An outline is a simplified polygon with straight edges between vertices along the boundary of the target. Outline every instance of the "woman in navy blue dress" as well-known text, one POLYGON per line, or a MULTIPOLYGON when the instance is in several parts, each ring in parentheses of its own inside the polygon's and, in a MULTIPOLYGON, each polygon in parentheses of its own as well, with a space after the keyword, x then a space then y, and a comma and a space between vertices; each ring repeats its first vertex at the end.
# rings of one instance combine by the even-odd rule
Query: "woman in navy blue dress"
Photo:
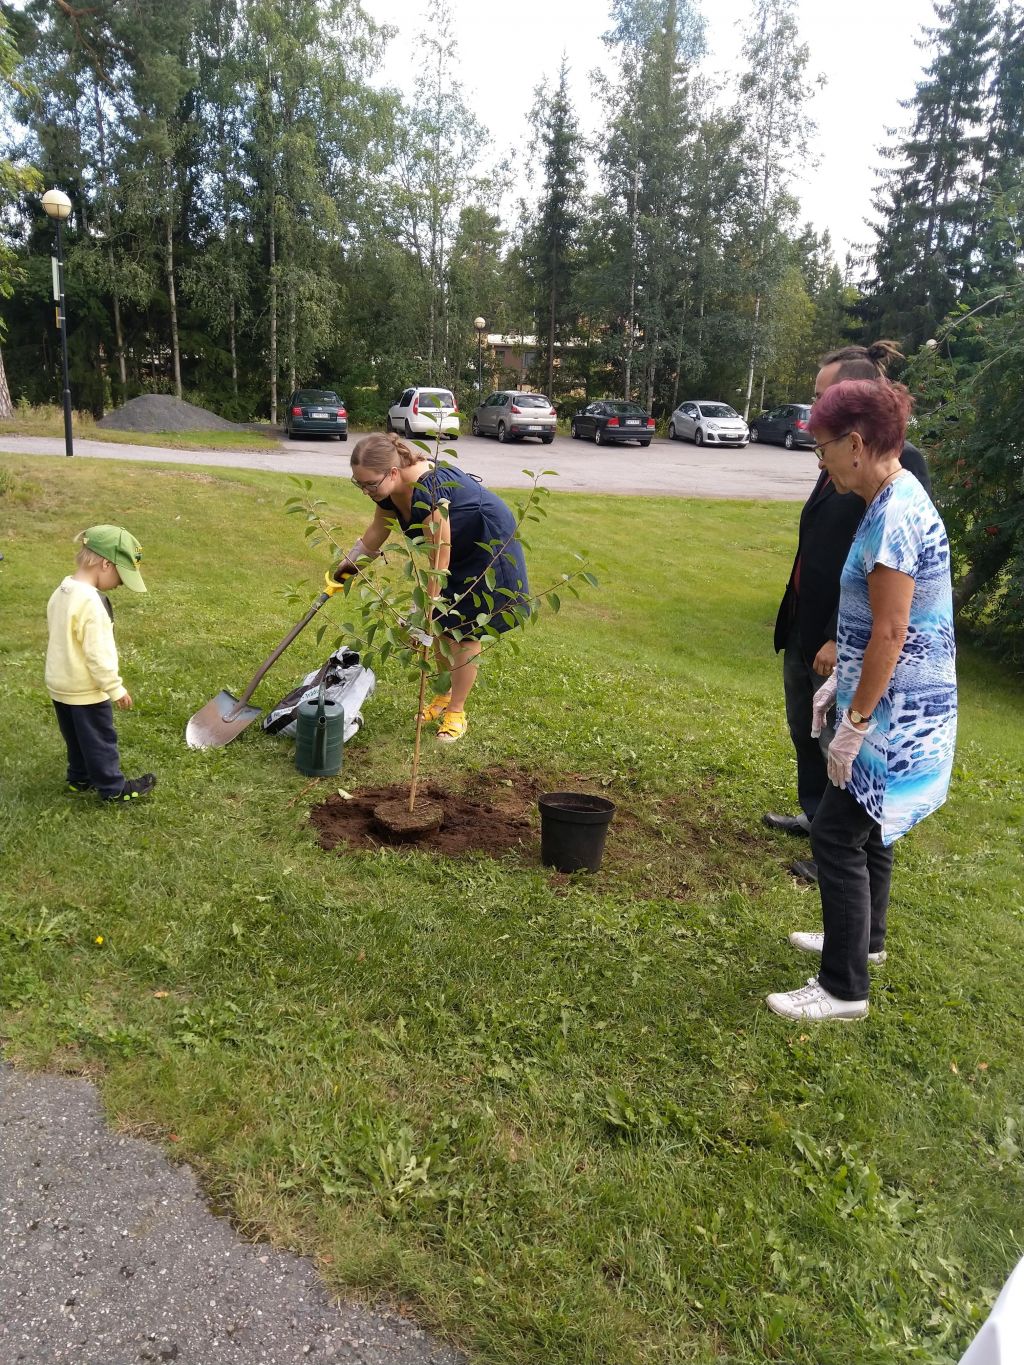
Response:
POLYGON ((421 536, 436 549, 435 566, 445 574, 440 592, 445 630, 459 631, 461 638, 444 634, 444 652, 438 651, 438 668, 451 674, 451 693, 434 696, 423 710, 425 720, 439 720, 438 740, 449 744, 463 737, 468 726, 464 704, 476 680, 482 636, 493 631, 503 632, 516 622, 511 609, 516 607, 520 615, 529 598, 527 573, 515 517, 506 504, 471 475, 451 465, 437 466, 393 433, 366 436, 356 444, 351 454, 352 481, 377 504, 373 519, 354 545, 331 572, 336 581, 351 573, 361 558, 376 558, 396 523, 411 538, 421 536), (488 567, 494 571, 494 588, 484 582, 488 567), (476 621, 483 611, 491 612, 486 623, 476 621), (483 599, 484 592, 494 601, 490 609, 483 599))

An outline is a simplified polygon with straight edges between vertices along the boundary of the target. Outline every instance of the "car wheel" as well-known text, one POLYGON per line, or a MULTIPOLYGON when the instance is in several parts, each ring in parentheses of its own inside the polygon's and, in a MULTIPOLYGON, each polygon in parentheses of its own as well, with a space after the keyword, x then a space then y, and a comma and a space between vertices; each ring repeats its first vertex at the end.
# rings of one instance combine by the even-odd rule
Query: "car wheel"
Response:
POLYGON ((497 439, 499 443, 505 443, 507 438, 506 435, 506 428, 504 422, 499 422, 497 429, 497 439))
POLYGON ((392 423, 389 414, 386 418, 385 427, 385 431, 390 434, 393 430, 392 423))
POLYGON ((405 419, 404 426, 404 434, 407 439, 411 439, 413 435, 410 424, 408 419, 405 419))
POLYGON ((477 418, 474 416, 471 423, 471 432, 473 436, 478 437, 480 434, 477 418))
POLYGON ((345 434, 340 434, 338 438, 340 442, 348 442, 348 433, 343 433, 345 434))
POLYGON ((784 445, 787 450, 792 450, 794 446, 794 441, 792 432, 787 432, 784 439, 784 445))
POLYGON ((579 433, 575 422, 573 421, 570 426, 570 438, 575 440, 579 439, 579 433))
POLYGON ((670 423, 668 429, 668 440, 673 441, 677 440, 676 433, 676 429, 674 423, 670 423))
POLYGON ((701 448, 704 444, 704 437, 702 429, 698 427, 696 430, 694 439, 697 446, 701 448))
POLYGON ((600 446, 604 443, 604 438, 601 430, 599 427, 595 427, 594 438, 595 445, 600 446))
POLYGON ((647 448, 651 445, 650 439, 646 441, 642 441, 639 443, 642 448, 647 448))
POLYGON ((552 444, 554 440, 554 436, 552 435, 542 436, 542 443, 546 445, 552 444))
POLYGON ((760 434, 758 428, 752 425, 749 429, 749 441, 756 444, 760 439, 760 434))

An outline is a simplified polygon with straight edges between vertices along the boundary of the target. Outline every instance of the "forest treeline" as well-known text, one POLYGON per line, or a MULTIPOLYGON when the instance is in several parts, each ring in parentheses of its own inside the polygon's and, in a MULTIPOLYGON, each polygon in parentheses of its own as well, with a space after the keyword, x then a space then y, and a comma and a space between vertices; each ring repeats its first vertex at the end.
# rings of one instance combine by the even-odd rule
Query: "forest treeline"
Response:
MULTIPOLYGON (((597 95, 607 115, 597 146, 585 146, 572 103, 568 66, 539 88, 520 146, 502 159, 462 96, 456 34, 444 0, 429 6, 416 36, 382 29, 355 0, 104 0, 80 9, 59 0, 32 0, 4 10, 20 62, 5 155, 71 194, 66 280, 75 404, 97 411, 143 390, 183 394, 231 418, 273 417, 294 383, 330 383, 352 402, 370 390, 382 399, 410 381, 445 383, 466 395, 475 376, 474 316, 485 316, 490 333, 537 337, 535 379, 555 395, 630 393, 659 410, 694 390, 756 401, 805 393, 815 354, 844 336, 852 291, 823 238, 801 223, 792 172, 806 157, 810 68, 791 2, 754 2, 743 57, 747 71, 731 106, 698 68, 704 51, 703 20, 690 0, 614 0, 597 95), (411 102, 372 83, 386 44, 412 38, 421 75, 411 102), (587 191, 588 153, 597 165, 596 191, 587 191), (525 202, 509 202, 508 185, 524 186, 525 202)), ((7 233, 21 278, 4 308, 7 371, 13 396, 46 402, 56 393, 58 365, 50 304, 51 229, 35 194, 22 195, 11 210, 7 233)))

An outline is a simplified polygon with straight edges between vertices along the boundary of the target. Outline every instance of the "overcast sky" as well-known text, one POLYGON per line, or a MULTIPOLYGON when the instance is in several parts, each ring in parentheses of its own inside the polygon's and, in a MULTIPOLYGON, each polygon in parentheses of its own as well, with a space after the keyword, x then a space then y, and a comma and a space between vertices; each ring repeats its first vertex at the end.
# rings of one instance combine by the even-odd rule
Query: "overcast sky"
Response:
MULTIPOLYGON (((888 140, 889 130, 907 118, 898 101, 911 97, 928 56, 914 42, 934 19, 933 0, 798 0, 802 38, 810 47, 809 74, 826 76, 825 89, 814 88, 810 109, 818 128, 812 147, 814 164, 797 168, 793 188, 801 203, 801 221, 810 221, 819 231, 829 228, 840 263, 848 246, 872 240, 864 220, 869 214, 879 147, 888 140)), ((502 153, 527 141, 527 115, 537 83, 556 74, 563 48, 569 56, 573 96, 584 133, 594 135, 601 114, 590 95, 589 71, 607 64, 608 54, 599 37, 608 26, 606 0, 520 0, 501 7, 476 0, 450 0, 459 50, 459 78, 464 99, 492 135, 492 152, 502 153)), ((411 93, 415 80, 414 39, 424 25, 425 0, 363 0, 364 8, 376 19, 400 30, 388 49, 381 80, 411 93)), ((726 76, 739 70, 743 28, 752 7, 749 0, 706 0, 708 68, 726 76)))

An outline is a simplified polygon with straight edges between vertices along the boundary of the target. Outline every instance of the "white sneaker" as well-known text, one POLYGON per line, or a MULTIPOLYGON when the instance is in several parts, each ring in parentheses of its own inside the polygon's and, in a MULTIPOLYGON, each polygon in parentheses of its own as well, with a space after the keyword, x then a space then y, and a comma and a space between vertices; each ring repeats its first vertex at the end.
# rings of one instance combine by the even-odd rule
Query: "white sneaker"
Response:
MULTIPOLYGON (((797 931, 789 934, 789 942, 800 951, 807 953, 820 955, 822 953, 824 936, 823 932, 801 932, 797 931)), ((880 965, 886 961, 887 953, 884 949, 877 952, 868 954, 868 963, 875 965, 880 965)))
POLYGON ((832 1019, 843 1022, 849 1022, 867 1017, 869 1006, 867 1000, 854 1001, 842 1000, 831 995, 819 985, 816 977, 811 977, 805 987, 786 993, 773 993, 766 997, 767 1006, 778 1015, 794 1020, 823 1020, 832 1019))

